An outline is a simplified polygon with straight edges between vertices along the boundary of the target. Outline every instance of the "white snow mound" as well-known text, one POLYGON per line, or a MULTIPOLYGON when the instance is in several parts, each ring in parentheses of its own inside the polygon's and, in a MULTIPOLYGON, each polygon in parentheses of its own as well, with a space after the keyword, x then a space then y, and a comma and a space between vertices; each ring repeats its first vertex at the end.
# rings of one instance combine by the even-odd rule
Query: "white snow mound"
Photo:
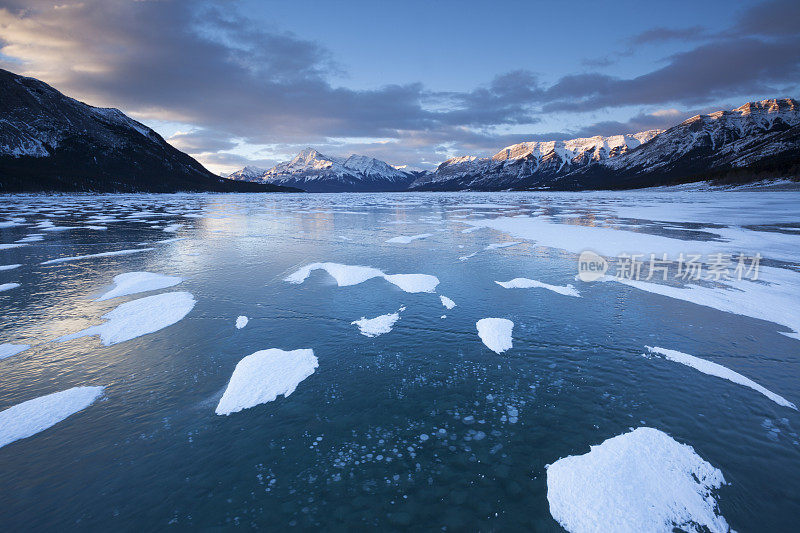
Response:
POLYGON ((397 286, 403 291, 412 293, 423 292, 434 292, 439 282, 437 277, 425 274, 400 274, 388 275, 378 269, 370 267, 325 262, 323 263, 312 263, 302 267, 287 277, 285 281, 297 284, 303 283, 314 270, 324 270, 336 280, 338 286, 346 286, 355 285, 376 277, 380 277, 397 286))
POLYGON ((256 352, 242 359, 237 365, 215 411, 216 415, 228 415, 261 404, 273 401, 281 394, 288 397, 304 379, 313 374, 319 363, 312 349, 302 349, 287 351, 273 348, 256 352))
POLYGON ((118 275, 114 277, 115 287, 98 298, 96 301, 102 301, 122 296, 161 289, 171 287, 184 281, 179 277, 147 272, 131 272, 118 275))
POLYGON ((574 286, 570 284, 563 286, 553 285, 527 278, 515 278, 507 282, 494 281, 499 285, 507 289, 516 288, 542 288, 564 295, 569 296, 580 297, 580 294, 574 286))
POLYGON ((490 349, 498 354, 512 348, 512 332, 514 324, 511 320, 500 318, 485 318, 479 320, 476 324, 478 334, 484 344, 490 349))
POLYGON ((547 496, 551 515, 568 531, 575 533, 607 531, 622 532, 672 532, 675 527, 688 531, 726 532, 730 529, 725 519, 717 513, 717 506, 712 491, 725 484, 723 473, 697 455, 692 447, 678 442, 656 428, 640 427, 628 433, 611 438, 596 446, 584 455, 564 457, 547 468, 547 496))
POLYGON ((358 325, 361 334, 368 337, 375 337, 387 333, 391 331, 395 323, 399 320, 400 316, 399 312, 395 312, 378 316, 374 318, 370 319, 363 317, 361 319, 351 322, 352 325, 358 325))
POLYGON ((30 345, 22 344, 2 343, 0 346, 0 360, 10 357, 30 348, 30 345))
POLYGON ((104 387, 98 386, 73 387, 72 388, 32 399, 13 406, 0 413, 0 448, 15 441, 29 437, 47 429, 89 406, 102 395, 104 387))
POLYGON ((457 305, 456 304, 453 300, 445 296, 441 295, 440 298, 442 305, 449 310, 453 308, 457 305))
POLYGON ((85 336, 98 335, 106 346, 129 340, 143 335, 155 332, 176 323, 182 319, 189 313, 196 303, 193 296, 187 292, 169 292, 133 300, 120 305, 102 317, 108 321, 103 324, 92 326, 79 332, 61 337, 58 341, 66 341, 85 336))
POLYGON ((728 380, 732 382, 752 389, 762 394, 777 404, 797 410, 796 405, 781 396, 767 389, 744 376, 726 367, 704 359, 674 350, 657 347, 644 346, 650 353, 662 356, 668 360, 680 363, 693 368, 705 374, 728 380))

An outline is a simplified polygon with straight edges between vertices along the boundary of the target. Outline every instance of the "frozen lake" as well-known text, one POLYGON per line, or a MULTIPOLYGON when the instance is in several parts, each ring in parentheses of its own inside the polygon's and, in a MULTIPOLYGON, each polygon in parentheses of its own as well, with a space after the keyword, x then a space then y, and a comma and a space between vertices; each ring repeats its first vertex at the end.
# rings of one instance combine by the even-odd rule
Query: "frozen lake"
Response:
POLYGON ((457 193, 447 194, 2 196, 0 202, 0 524, 4 530, 129 530, 243 527, 349 530, 371 527, 390 529, 583 531, 584 518, 601 509, 609 531, 621 527, 616 519, 634 517, 637 528, 670 530, 670 522, 692 531, 691 521, 716 529, 793 531, 800 508, 800 257, 800 192, 640 192, 610 193, 457 193), (589 282, 578 276, 580 254, 588 249, 609 264, 605 277, 589 282))

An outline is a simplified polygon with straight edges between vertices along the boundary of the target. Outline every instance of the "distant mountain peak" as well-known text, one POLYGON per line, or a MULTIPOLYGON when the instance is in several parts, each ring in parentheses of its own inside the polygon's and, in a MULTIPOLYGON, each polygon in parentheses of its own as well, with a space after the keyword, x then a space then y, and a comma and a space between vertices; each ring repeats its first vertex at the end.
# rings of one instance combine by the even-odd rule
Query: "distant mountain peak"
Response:
POLYGON ((94 107, 67 96, 42 81, 0 69, 0 192, 25 191, 143 191, 155 192, 194 191, 267 191, 275 188, 239 183, 216 176, 191 157, 168 144, 158 133, 126 115, 118 109, 94 107))
POLYGON ((343 158, 327 156, 309 147, 304 149, 288 162, 281 163, 256 175, 245 173, 243 169, 230 176, 235 179, 293 186, 312 192, 341 191, 381 191, 404 190, 413 178, 411 174, 395 168, 380 160, 368 156, 353 154, 343 158))
POLYGON ((489 158, 460 157, 447 160, 434 171, 417 178, 410 187, 419 189, 450 190, 468 189, 497 190, 513 188, 547 188, 566 189, 631 187, 663 184, 679 180, 691 180, 713 175, 736 175, 740 179, 770 173, 776 177, 797 175, 800 164, 800 107, 795 99, 783 98, 750 102, 734 109, 694 116, 667 130, 651 130, 627 135, 599 136, 558 141, 523 142, 504 148, 489 158))

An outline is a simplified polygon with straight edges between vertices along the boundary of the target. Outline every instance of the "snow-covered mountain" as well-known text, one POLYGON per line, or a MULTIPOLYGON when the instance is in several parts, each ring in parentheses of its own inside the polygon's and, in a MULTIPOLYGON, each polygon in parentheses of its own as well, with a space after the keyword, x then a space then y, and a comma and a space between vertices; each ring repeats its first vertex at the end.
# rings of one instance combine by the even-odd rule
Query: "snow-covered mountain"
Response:
POLYGON ((747 181, 772 177, 797 176, 800 172, 800 110, 797 101, 789 98, 751 102, 733 110, 695 116, 665 131, 654 130, 628 135, 586 138, 561 141, 523 143, 507 147, 490 158, 458 157, 445 161, 435 170, 417 178, 410 187, 417 190, 493 190, 539 188, 570 190, 593 188, 628 188, 712 179, 747 181))
POLYGON ((229 175, 233 179, 300 188, 309 192, 384 191, 398 191, 405 190, 414 178, 413 174, 396 168, 384 162, 367 156, 351 155, 345 158, 326 156, 311 148, 306 148, 290 161, 279 164, 270 169, 265 170, 248 167, 229 175))
POLYGON ((589 138, 580 138, 563 141, 526 142, 506 147, 489 158, 477 158, 473 156, 455 157, 444 162, 434 171, 418 178, 411 184, 411 188, 426 189, 467 189, 492 190, 514 188, 534 177, 543 182, 550 181, 592 163, 602 162, 618 157, 647 142, 659 134, 661 130, 651 130, 630 135, 619 135, 608 137, 597 136, 589 138))
POLYGON ((255 166, 250 166, 248 165, 241 169, 226 176, 228 179, 232 179, 242 181, 258 181, 254 178, 258 178, 264 175, 267 171, 267 169, 255 166))
POLYGON ((268 187, 242 183, 221 178, 213 174, 188 155, 174 148, 153 130, 127 116, 117 109, 94 107, 68 97, 41 81, 0 69, 0 192, 29 191, 143 191, 162 192, 188 190, 199 191, 266 191, 268 187))
POLYGON ((593 168, 587 168, 561 179, 556 185, 561 188, 588 187, 594 188, 644 186, 709 179, 727 179, 735 181, 750 181, 763 178, 795 176, 800 172, 800 104, 794 99, 787 98, 750 102, 730 111, 718 111, 710 114, 694 116, 658 135, 645 145, 624 157, 612 160, 593 168))

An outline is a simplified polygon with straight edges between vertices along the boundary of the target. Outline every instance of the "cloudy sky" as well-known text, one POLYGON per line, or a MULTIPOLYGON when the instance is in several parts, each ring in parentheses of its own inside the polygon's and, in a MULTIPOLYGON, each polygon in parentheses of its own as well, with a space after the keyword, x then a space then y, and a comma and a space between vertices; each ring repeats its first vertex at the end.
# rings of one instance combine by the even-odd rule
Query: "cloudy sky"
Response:
POLYGON ((116 107, 153 128, 215 172, 230 172, 248 164, 268 167, 310 145, 330 155, 368 154, 391 163, 429 168, 453 155, 487 155, 515 142, 625 133, 668 127, 693 114, 734 107, 751 100, 800 95, 800 4, 798 0, 759 1, 582 2, 490 1, 333 1, 281 0, 253 1, 0 0, 0 67, 44 80, 67 94, 96 106, 116 107))

